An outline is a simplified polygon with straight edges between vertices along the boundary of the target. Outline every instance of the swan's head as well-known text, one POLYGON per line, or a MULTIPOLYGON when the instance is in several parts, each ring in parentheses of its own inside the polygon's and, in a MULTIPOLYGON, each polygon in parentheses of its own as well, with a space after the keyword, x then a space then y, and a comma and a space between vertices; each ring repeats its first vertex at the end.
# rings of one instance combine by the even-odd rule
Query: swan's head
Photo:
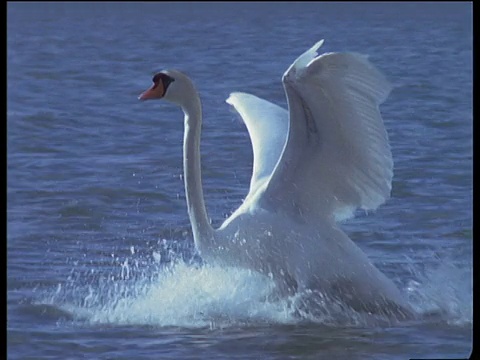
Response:
POLYGON ((181 72, 174 70, 164 70, 154 75, 152 80, 154 84, 137 98, 140 100, 164 99, 182 106, 184 101, 190 97, 195 91, 193 84, 189 78, 181 72))

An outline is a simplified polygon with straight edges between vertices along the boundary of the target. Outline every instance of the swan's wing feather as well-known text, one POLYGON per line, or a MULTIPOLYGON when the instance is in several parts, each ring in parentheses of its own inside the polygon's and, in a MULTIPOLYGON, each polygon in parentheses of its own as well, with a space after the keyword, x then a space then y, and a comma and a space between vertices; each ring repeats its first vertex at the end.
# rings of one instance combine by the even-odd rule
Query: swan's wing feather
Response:
POLYGON ((382 204, 390 195, 393 172, 393 163, 388 138, 378 106, 385 100, 390 91, 390 85, 382 74, 362 55, 350 53, 326 53, 316 57, 316 51, 321 44, 321 41, 296 60, 282 77, 289 105, 290 123, 288 139, 282 156, 272 175, 263 199, 273 207, 291 210, 302 216, 334 216, 336 220, 350 218, 356 208, 371 210, 382 204))
POLYGON ((288 112, 283 108, 270 102, 250 94, 244 93, 236 92, 230 94, 226 102, 234 107, 245 123, 251 139, 254 154, 253 169, 249 193, 254 192, 263 180, 269 178, 279 159, 282 151, 285 145, 288 131, 288 112))

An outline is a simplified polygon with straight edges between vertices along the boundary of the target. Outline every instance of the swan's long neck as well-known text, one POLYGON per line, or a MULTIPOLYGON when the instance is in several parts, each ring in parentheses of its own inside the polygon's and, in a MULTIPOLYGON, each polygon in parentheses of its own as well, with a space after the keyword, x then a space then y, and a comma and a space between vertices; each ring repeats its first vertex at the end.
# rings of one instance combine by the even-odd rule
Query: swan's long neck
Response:
POLYGON ((202 253, 202 249, 212 244, 214 230, 211 225, 207 215, 203 194, 201 171, 200 142, 202 119, 202 112, 201 103, 198 94, 195 90, 194 96, 191 96, 189 101, 182 106, 185 115, 184 152, 184 176, 186 196, 188 211, 192 227, 195 244, 198 250, 202 253))

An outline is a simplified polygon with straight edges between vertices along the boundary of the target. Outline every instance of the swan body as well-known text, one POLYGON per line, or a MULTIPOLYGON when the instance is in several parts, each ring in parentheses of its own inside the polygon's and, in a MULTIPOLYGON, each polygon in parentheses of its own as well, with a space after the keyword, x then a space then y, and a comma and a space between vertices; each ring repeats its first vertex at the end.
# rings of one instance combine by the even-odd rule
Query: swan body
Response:
POLYGON ((142 100, 163 98, 181 106, 185 114, 184 157, 184 176, 188 210, 197 251, 207 262, 252 269, 273 277, 281 293, 288 294, 305 289, 311 289, 338 299, 358 310, 379 313, 387 311, 406 316, 413 312, 394 283, 375 267, 361 250, 340 228, 336 222, 352 217, 355 209, 374 210, 390 196, 393 164, 388 138, 378 107, 387 97, 390 91, 390 85, 380 72, 362 55, 351 53, 317 53, 323 39, 295 60, 282 77, 288 103, 288 110, 250 94, 233 92, 226 101, 235 108, 245 123, 251 139, 254 156, 253 168, 249 191, 242 205, 217 229, 212 228, 206 212, 202 189, 200 160, 201 104, 198 93, 189 77, 176 70, 166 70, 154 75, 152 87, 138 97, 142 100))

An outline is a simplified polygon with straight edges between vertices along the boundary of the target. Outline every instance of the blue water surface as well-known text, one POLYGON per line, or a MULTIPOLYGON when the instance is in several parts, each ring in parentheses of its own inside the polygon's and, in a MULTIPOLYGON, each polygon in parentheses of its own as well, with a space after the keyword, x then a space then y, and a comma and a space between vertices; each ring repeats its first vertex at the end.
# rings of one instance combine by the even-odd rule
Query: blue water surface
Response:
POLYGON ((472 346, 472 3, 95 3, 11 3, 7 4, 7 347, 8 359, 160 359, 390 359, 467 357, 472 346), (183 113, 172 104, 137 101, 137 96, 151 84, 151 76, 161 69, 176 68, 191 76, 202 97, 204 116, 201 150, 204 189, 209 216, 216 227, 240 205, 249 188, 253 153, 245 127, 224 101, 232 91, 249 92, 286 107, 281 76, 295 58, 320 39, 326 39, 321 51, 351 51, 367 54, 393 84, 393 92, 381 108, 390 139, 395 165, 392 198, 374 213, 362 214, 343 225, 344 230, 397 285, 420 313, 437 315, 413 322, 367 321, 354 312, 335 312, 333 308, 315 316, 294 298, 275 301, 268 296, 272 280, 252 272, 209 265, 195 254, 183 187, 182 166, 183 113))

